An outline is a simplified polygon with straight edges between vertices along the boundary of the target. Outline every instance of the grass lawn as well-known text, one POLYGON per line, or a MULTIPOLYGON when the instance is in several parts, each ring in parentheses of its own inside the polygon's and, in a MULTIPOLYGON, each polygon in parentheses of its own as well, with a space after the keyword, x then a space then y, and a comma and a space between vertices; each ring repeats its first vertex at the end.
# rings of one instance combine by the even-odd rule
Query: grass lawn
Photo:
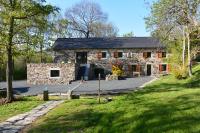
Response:
MULTIPOLYGON (((27 130, 31 133, 39 133, 37 132, 48 133, 84 132, 88 133, 101 132, 118 132, 143 133, 178 132, 176 133, 200 132, 200 87, 197 86, 191 87, 190 83, 194 80, 177 80, 170 76, 166 76, 164 77, 141 90, 132 93, 119 96, 114 96, 112 102, 106 103, 98 104, 96 99, 88 97, 77 100, 67 101, 55 109, 51 111, 45 116, 40 119, 31 125, 31 129, 27 130)), ((195 82, 191 84, 199 84, 200 78, 195 82)), ((195 68, 196 71, 200 71, 200 66, 195 68)))
POLYGON ((4 121, 4 120, 8 119, 8 118, 13 116, 19 114, 29 111, 40 104, 44 103, 43 101, 39 100, 35 97, 25 97, 23 98, 19 101, 15 101, 15 102, 4 105, 0 105, 0 122, 4 121))

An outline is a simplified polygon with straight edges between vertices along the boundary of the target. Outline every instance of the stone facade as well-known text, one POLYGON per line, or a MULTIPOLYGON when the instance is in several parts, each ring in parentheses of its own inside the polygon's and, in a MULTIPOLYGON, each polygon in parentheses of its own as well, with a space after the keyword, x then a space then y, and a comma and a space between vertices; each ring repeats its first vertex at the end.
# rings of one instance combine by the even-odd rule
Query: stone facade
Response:
POLYGON ((60 63, 48 63, 44 64, 45 63, 41 64, 27 64, 27 83, 33 85, 43 85, 47 84, 51 85, 62 84, 69 84, 69 82, 75 80, 76 72, 76 65, 73 63, 62 64, 60 63), (58 77, 52 77, 52 76, 51 72, 54 71, 55 69, 58 73, 59 71, 59 75, 56 76, 58 77))
POLYGON ((79 52, 87 52, 87 64, 93 64, 97 67, 102 68, 107 71, 111 71, 112 67, 112 64, 117 61, 122 63, 123 64, 123 68, 126 74, 127 75, 131 77, 133 74, 132 70, 130 70, 130 66, 134 65, 138 65, 140 66, 140 70, 141 75, 147 75, 147 65, 151 65, 151 75, 156 75, 165 74, 169 73, 169 67, 166 62, 166 58, 169 56, 166 53, 166 57, 159 57, 159 53, 164 52, 166 50, 157 48, 147 49, 137 48, 139 49, 85 49, 67 50, 63 50, 55 53, 55 62, 63 62, 61 61, 68 62, 72 63, 70 62, 76 63, 76 53, 79 52), (120 58, 116 58, 114 54, 117 52, 122 52, 122 57, 120 58), (166 71, 164 71, 160 70, 160 66, 163 64, 166 64, 166 71), (151 56, 147 58, 145 58, 143 54, 147 52, 151 52, 151 56), (102 58, 101 52, 106 52, 106 58, 102 58), (100 56, 99 58, 99 54, 100 52, 100 56))

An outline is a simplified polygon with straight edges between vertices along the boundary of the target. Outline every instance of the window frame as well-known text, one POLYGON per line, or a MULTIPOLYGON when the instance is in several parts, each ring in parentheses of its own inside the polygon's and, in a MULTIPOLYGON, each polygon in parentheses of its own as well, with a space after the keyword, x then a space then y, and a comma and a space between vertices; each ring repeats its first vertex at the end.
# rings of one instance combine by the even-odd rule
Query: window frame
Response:
POLYGON ((123 58, 123 51, 117 51, 118 58, 120 58, 120 59, 123 58), (119 55, 119 53, 121 53, 121 58, 119 55))
POLYGON ((147 53, 147 57, 145 58, 151 58, 152 56, 152 52, 145 52, 147 53), (150 53, 150 56, 148 56, 148 53, 150 53))
POLYGON ((159 64, 161 65, 161 70, 162 68, 161 72, 167 72, 168 71, 167 68, 168 67, 166 63, 161 63, 163 64, 159 64), (167 66, 166 67, 166 70, 163 70, 163 65, 167 66))
POLYGON ((53 79, 57 79, 61 78, 61 72, 60 68, 53 68, 49 69, 49 78, 53 79), (53 71, 59 71, 59 76, 53 77, 52 78, 51 72, 53 71))
POLYGON ((107 59, 108 54, 107 56, 108 53, 107 51, 101 51, 101 59, 107 59), (103 53, 107 54, 106 55, 105 57, 103 57, 103 53))
POLYGON ((137 68, 138 64, 132 64, 131 67, 132 72, 137 72, 137 68), (135 66, 135 71, 133 70, 133 66, 135 66))
POLYGON ((143 52, 143 58, 147 59, 150 58, 152 58, 152 52, 148 52, 150 51, 146 52, 143 52), (148 57, 148 53, 150 53, 150 56, 148 57), (146 58, 145 56, 146 54, 146 58))
POLYGON ((162 58, 166 58, 167 57, 167 52, 161 52, 162 53, 162 58), (165 55, 164 57, 163 55, 165 55), (164 53, 166 53, 164 54, 164 53))

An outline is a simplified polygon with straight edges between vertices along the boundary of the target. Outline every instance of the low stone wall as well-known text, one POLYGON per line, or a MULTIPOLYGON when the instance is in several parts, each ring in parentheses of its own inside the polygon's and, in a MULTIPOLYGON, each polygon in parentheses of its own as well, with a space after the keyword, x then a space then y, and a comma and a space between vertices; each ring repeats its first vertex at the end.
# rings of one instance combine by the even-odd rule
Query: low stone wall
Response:
POLYGON ((49 63, 44 63, 40 64, 27 64, 27 83, 33 85, 47 85, 45 84, 51 85, 68 84, 69 84, 70 81, 75 80, 76 71, 76 67, 74 63, 63 64, 49 63), (59 77, 51 77, 51 71, 54 70, 59 70, 59 77))

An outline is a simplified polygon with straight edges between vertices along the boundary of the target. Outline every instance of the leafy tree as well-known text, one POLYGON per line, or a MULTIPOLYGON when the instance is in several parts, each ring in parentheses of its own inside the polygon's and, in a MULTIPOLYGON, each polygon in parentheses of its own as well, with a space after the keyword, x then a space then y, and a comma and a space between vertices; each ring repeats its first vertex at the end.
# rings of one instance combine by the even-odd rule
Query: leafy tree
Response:
POLYGON ((105 23, 100 22, 92 24, 92 30, 91 37, 116 37, 118 33, 118 28, 116 27, 111 23, 105 23))
POLYGON ((48 19, 51 23, 51 29, 49 33, 48 33, 51 37, 51 39, 50 40, 54 42, 57 38, 65 38, 70 36, 70 34, 67 28, 68 27, 68 23, 69 23, 67 19, 63 18, 61 14, 59 13, 55 14, 50 15, 49 19, 48 19))
POLYGON ((133 32, 130 32, 123 34, 123 37, 134 37, 134 33, 133 32))
POLYGON ((1 8, 0 17, 0 30, 1 28, 0 35, 1 35, 0 40, 0 44, 4 47, 6 48, 7 58, 7 102, 12 102, 13 98, 12 80, 13 74, 13 51, 16 47, 17 50, 17 45, 24 43, 26 40, 26 38, 24 38, 24 35, 30 35, 34 34, 34 30, 30 32, 27 31, 27 29, 32 28, 38 29, 38 26, 46 22, 43 18, 43 16, 48 15, 53 12, 57 10, 58 9, 50 5, 44 5, 44 0, 10 0, 4 1, 6 0, 0 0, 0 10, 1 8))
POLYGON ((2 81, 4 77, 2 76, 5 75, 4 72, 4 70, 6 66, 5 65, 6 59, 6 55, 4 51, 5 51, 5 49, 3 46, 2 48, 0 44, 0 81, 2 81))
POLYGON ((43 63, 45 62, 45 60, 43 56, 44 54, 44 50, 49 49, 50 49, 53 44, 57 38, 63 38, 69 36, 67 28, 68 22, 65 18, 64 20, 59 13, 55 13, 48 16, 48 18, 46 18, 46 22, 37 32, 37 36, 36 34, 37 40, 36 38, 38 45, 35 46, 39 49, 40 53, 40 62, 43 63), (44 27, 45 25, 45 29, 44 27))
POLYGON ((187 54, 188 63, 188 71, 190 76, 192 75, 191 62, 191 34, 192 34, 194 30, 199 29, 199 24, 198 26, 199 20, 199 16, 198 18, 200 2, 199 0, 177 0, 179 1, 173 0, 160 0, 155 2, 154 2, 151 9, 151 15, 148 17, 146 19, 147 28, 151 30, 153 35, 159 37, 162 41, 167 43, 170 40, 176 40, 182 38, 182 65, 185 66, 185 58, 187 54), (186 47, 187 44, 187 48, 186 47), (186 52, 187 49, 187 53, 186 52))

